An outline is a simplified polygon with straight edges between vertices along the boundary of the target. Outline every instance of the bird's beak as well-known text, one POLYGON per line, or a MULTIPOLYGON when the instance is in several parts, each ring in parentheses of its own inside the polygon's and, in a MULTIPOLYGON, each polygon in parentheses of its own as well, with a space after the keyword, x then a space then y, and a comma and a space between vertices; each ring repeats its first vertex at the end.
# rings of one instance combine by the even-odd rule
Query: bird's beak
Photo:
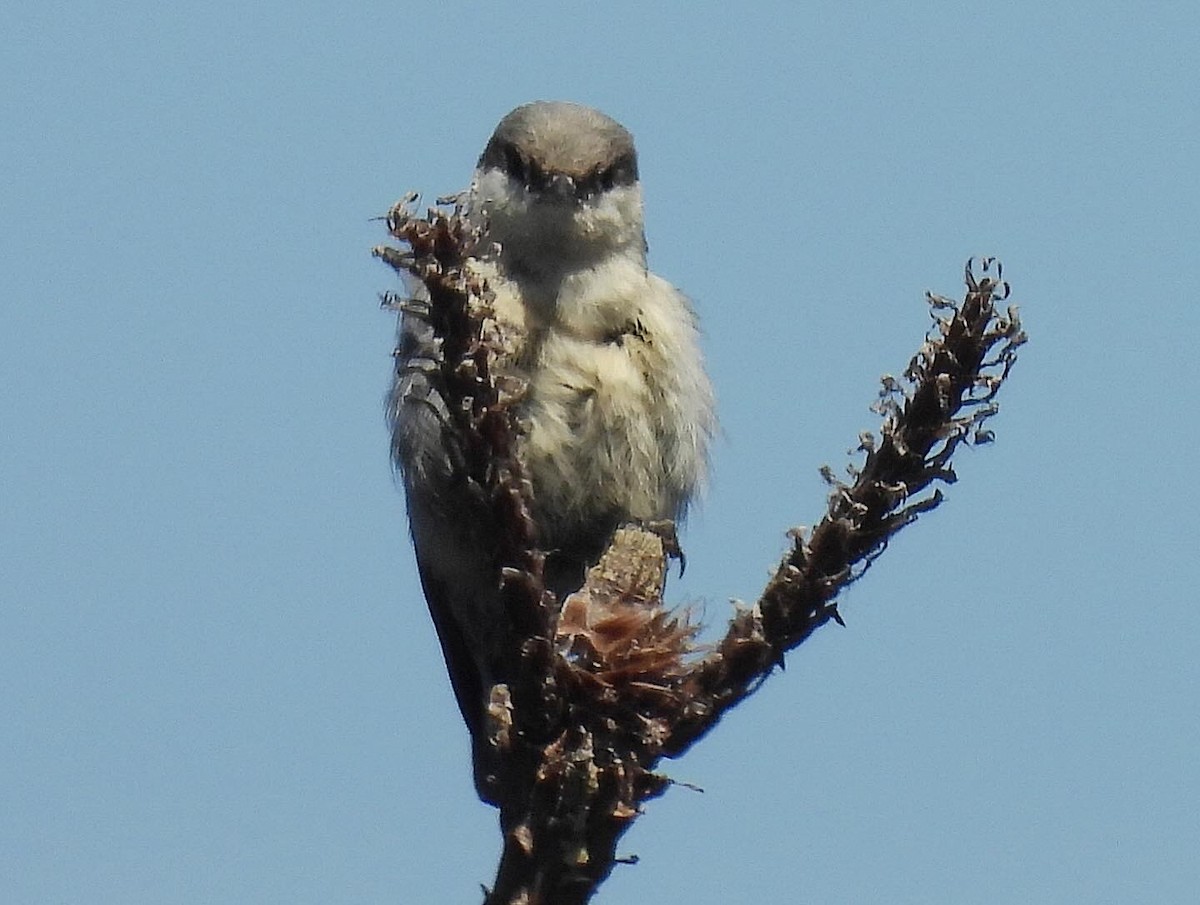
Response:
POLYGON ((576 184, 574 179, 570 176, 562 173, 558 173, 551 177, 541 193, 542 199, 548 202, 565 204, 576 202, 576 184))

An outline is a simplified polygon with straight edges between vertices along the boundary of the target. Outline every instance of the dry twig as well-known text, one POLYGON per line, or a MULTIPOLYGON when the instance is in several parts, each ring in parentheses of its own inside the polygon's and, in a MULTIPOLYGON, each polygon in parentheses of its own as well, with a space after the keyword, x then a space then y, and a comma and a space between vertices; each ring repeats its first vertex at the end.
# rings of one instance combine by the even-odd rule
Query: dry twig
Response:
MULTIPOLYGON (((490 740, 500 766, 497 791, 505 846, 488 905, 569 905, 587 902, 617 862, 616 845, 648 800, 662 793, 671 782, 656 769, 662 757, 677 757, 714 726, 724 713, 755 690, 783 657, 829 619, 841 622, 834 597, 864 573, 895 533, 941 503, 941 491, 931 486, 956 480, 949 460, 959 444, 990 441, 984 422, 996 411, 994 399, 1025 339, 1015 309, 997 310, 1009 293, 991 259, 966 267, 967 294, 961 304, 930 294, 934 328, 905 371, 904 381, 886 376, 876 409, 884 418, 879 439, 864 433, 859 442, 866 459, 846 484, 825 471, 831 490, 826 514, 813 531, 792 530, 793 545, 755 605, 735 613, 722 640, 699 657, 687 614, 672 614, 661 601, 670 538, 635 525, 621 528, 582 589, 560 604, 545 590, 528 485, 514 452, 518 428, 511 402, 521 394, 503 387, 491 368, 502 352, 487 327, 488 288, 471 277, 468 259, 479 238, 455 211, 432 209, 423 219, 412 214, 410 195, 388 213, 388 230, 407 250, 381 245, 374 253, 393 268, 421 280, 429 296, 428 313, 445 349, 439 375, 467 453, 467 476, 498 526, 507 613, 515 639, 503 683, 493 688, 489 710, 490 740)), ((388 294, 383 301, 394 308, 406 303, 388 294)))

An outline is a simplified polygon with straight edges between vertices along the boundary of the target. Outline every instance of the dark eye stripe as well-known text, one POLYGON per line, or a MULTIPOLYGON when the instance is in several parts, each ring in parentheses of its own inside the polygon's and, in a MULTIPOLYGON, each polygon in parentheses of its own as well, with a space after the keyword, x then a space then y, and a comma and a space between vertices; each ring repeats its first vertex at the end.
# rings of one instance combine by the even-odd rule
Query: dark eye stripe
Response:
MULTIPOLYGON (((480 167, 500 169, 532 191, 544 191, 552 175, 522 153, 519 147, 511 142, 493 136, 480 159, 480 167)), ((636 156, 632 151, 621 155, 607 167, 596 170, 584 177, 576 180, 576 197, 581 200, 618 186, 629 186, 637 183, 638 175, 636 156)))

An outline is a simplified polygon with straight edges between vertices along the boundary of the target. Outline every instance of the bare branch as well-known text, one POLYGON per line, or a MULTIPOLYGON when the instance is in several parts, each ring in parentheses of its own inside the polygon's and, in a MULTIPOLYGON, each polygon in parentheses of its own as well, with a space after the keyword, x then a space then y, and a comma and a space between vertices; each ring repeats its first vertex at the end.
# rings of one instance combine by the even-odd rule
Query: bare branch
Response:
POLYGON ((884 417, 880 440, 861 443, 867 459, 850 486, 829 478, 833 486, 826 515, 810 535, 793 531, 793 545, 755 606, 736 615, 715 651, 700 661, 682 684, 689 711, 675 726, 663 753, 675 757, 713 727, 721 714, 752 692, 783 656, 831 618, 840 622, 834 598, 845 586, 861 577, 893 535, 942 502, 940 489, 925 493, 933 482, 952 483, 957 479, 948 462, 961 442, 989 442, 992 436, 982 426, 998 409, 989 403, 1015 362, 1017 347, 1026 340, 1014 307, 1001 316, 995 306, 1009 294, 994 260, 981 261, 982 276, 977 278, 969 261, 966 273, 968 292, 961 306, 941 296, 928 296, 936 326, 904 373, 909 386, 885 375, 877 409, 884 417))
MULTIPOLYGON (((829 620, 841 622, 834 597, 863 574, 897 532, 940 504, 943 494, 933 485, 954 483, 951 457, 960 444, 991 442, 985 423, 996 411, 994 399, 1025 340, 1015 308, 996 309, 1009 293, 995 261, 968 262, 964 302, 928 295, 934 326, 904 372, 904 380, 885 375, 875 409, 884 419, 878 436, 861 434, 858 448, 866 458, 845 483, 825 469, 831 488, 825 515, 812 531, 792 530, 792 546, 754 606, 737 611, 717 645, 701 651, 688 612, 670 612, 661 597, 672 533, 655 526, 623 526, 580 590, 559 604, 543 583, 544 554, 536 548, 530 488, 515 453, 519 427, 514 411, 524 388, 503 385, 492 367, 505 351, 490 321, 488 286, 472 275, 470 257, 479 239, 456 209, 414 216, 409 195, 387 214, 388 231, 408 250, 382 246, 374 251, 389 267, 420 279, 428 293, 427 314, 443 345, 440 375, 466 453, 465 476, 498 525, 502 584, 514 642, 502 682, 490 691, 488 742, 500 766, 495 797, 501 812, 504 846, 494 888, 487 895, 487 905, 570 905, 587 902, 618 861, 616 846, 647 800, 662 794, 671 782, 656 770, 661 758, 679 756, 714 726, 727 710, 756 690, 787 653, 829 620)), ((387 294, 389 308, 414 304, 387 294)))

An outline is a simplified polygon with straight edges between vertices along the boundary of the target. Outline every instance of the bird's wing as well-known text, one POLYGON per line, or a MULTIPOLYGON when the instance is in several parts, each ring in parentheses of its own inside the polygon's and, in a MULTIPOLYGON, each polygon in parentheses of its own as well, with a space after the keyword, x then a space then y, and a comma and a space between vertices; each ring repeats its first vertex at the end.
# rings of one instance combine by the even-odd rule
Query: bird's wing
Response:
POLYGON ((405 487, 411 529, 422 587, 460 710, 473 736, 482 729, 484 686, 492 677, 484 674, 499 628, 494 610, 499 607, 498 580, 482 517, 470 510, 478 505, 468 491, 460 443, 446 403, 441 368, 441 345, 417 300, 401 319, 396 356, 396 371, 387 407, 392 436, 392 458, 405 487))

